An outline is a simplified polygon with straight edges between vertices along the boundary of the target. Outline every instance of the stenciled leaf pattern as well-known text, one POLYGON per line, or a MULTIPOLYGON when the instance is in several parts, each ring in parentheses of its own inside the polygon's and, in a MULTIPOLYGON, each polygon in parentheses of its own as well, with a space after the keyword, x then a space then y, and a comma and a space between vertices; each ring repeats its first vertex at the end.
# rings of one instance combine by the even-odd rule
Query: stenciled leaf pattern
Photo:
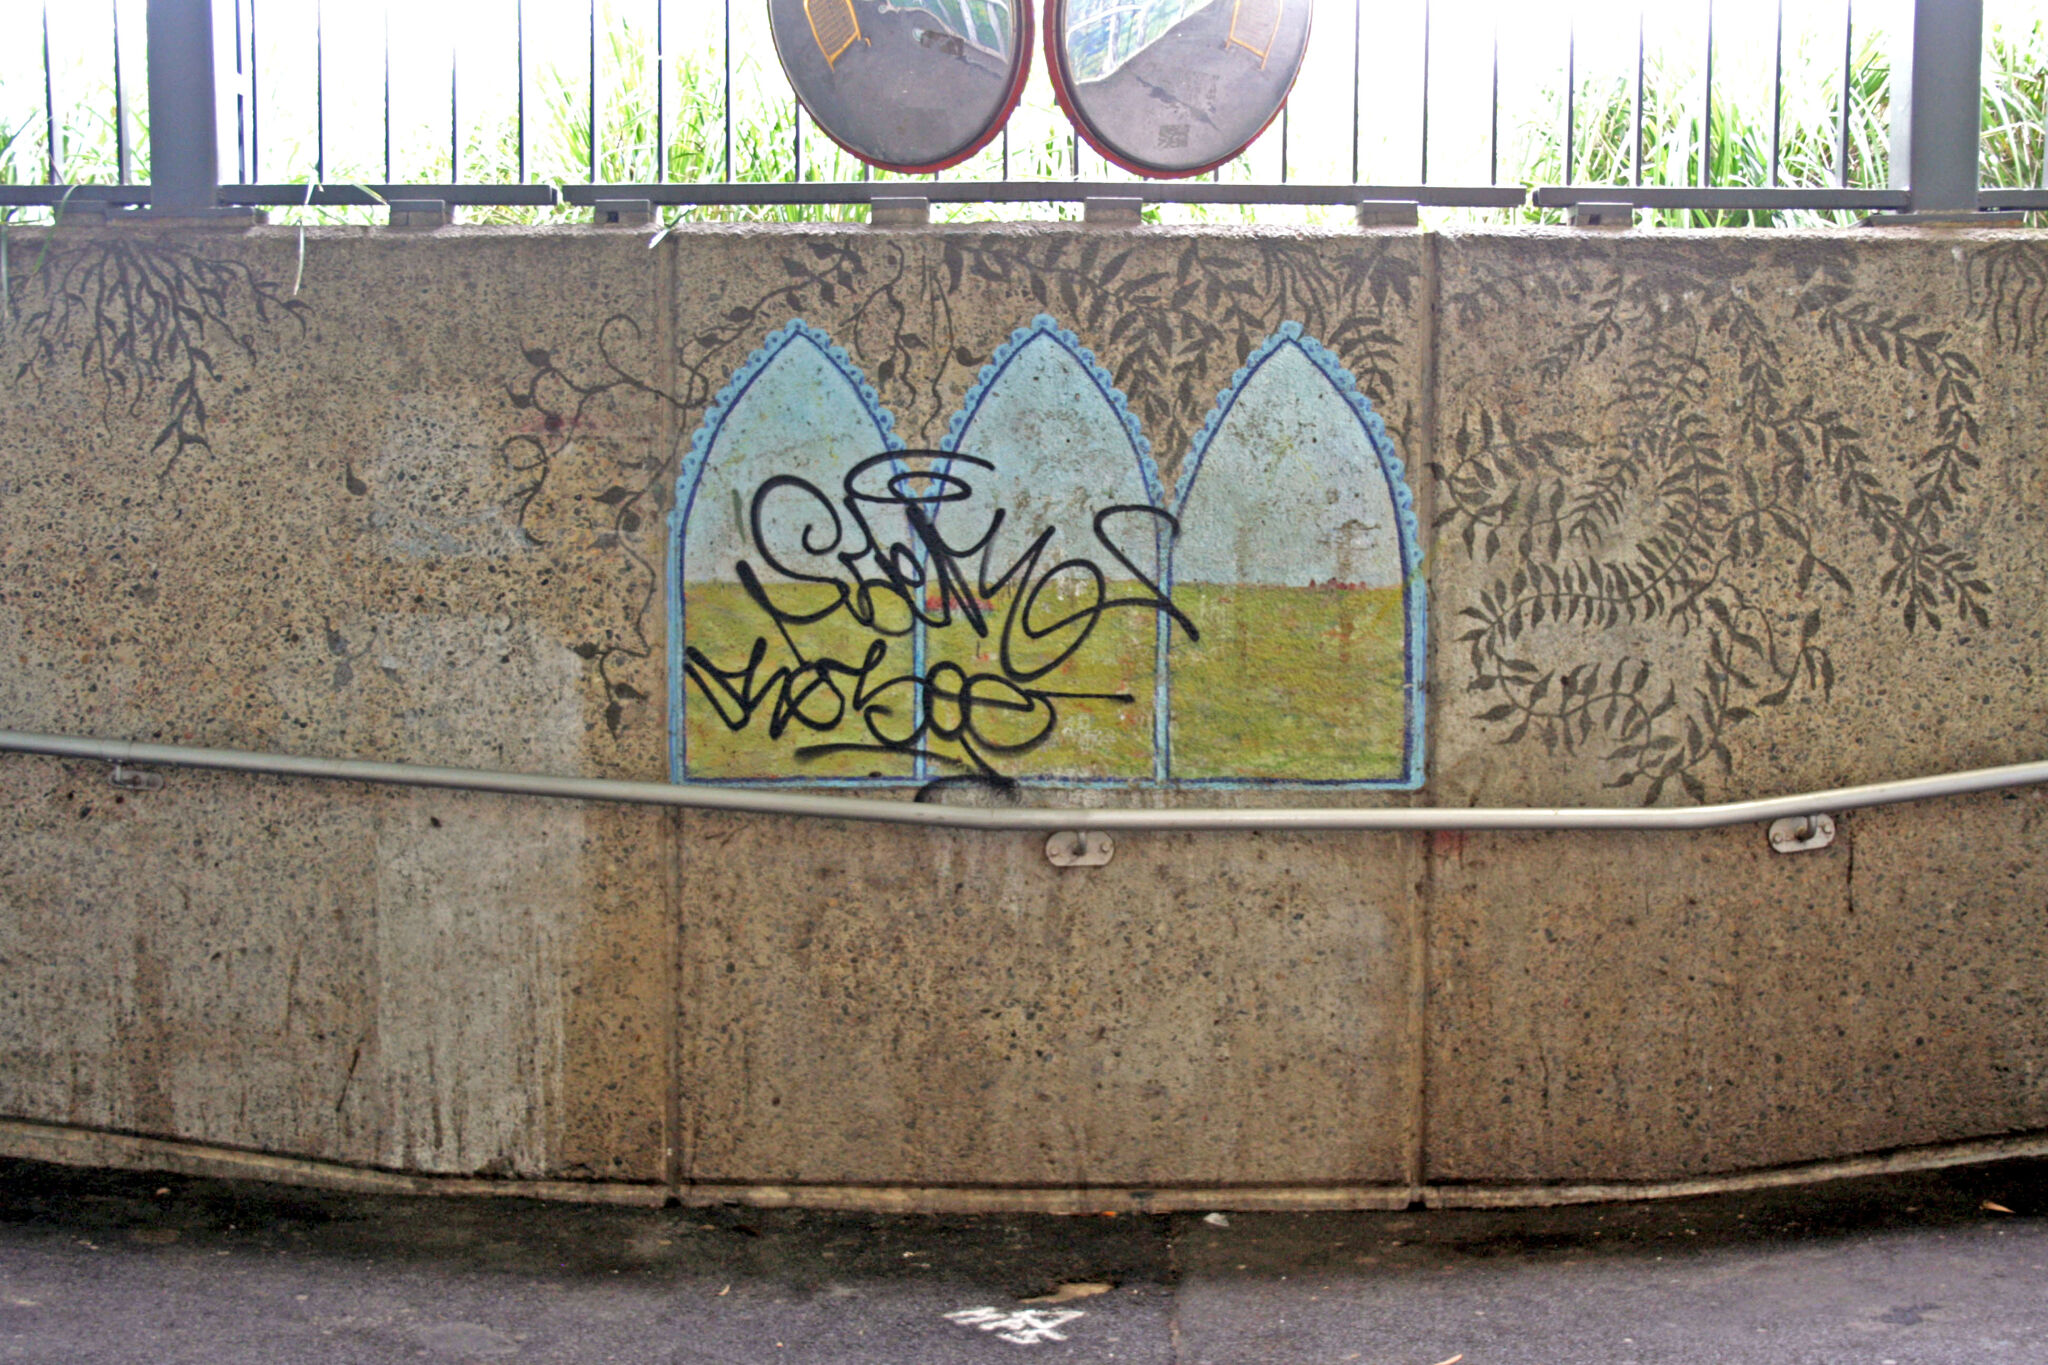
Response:
MULTIPOLYGON (((1092 233, 996 230, 908 238, 842 233, 788 236, 773 255, 776 269, 705 323, 675 337, 666 381, 645 351, 653 320, 615 315, 599 329, 594 363, 564 364, 561 345, 528 344, 523 368, 504 390, 520 429, 501 442, 501 453, 518 480, 509 509, 529 536, 532 509, 566 463, 603 461, 603 474, 579 468, 576 481, 598 478, 611 501, 583 500, 589 544, 616 558, 616 572, 592 574, 622 595, 622 628, 587 643, 606 696, 604 718, 615 737, 627 722, 618 690, 622 675, 654 654, 648 622, 661 586, 659 552, 641 536, 669 510, 675 473, 691 430, 738 364, 771 332, 794 316, 812 319, 849 350, 912 445, 935 446, 958 399, 985 360, 989 342, 955 314, 955 300, 968 290, 1006 301, 1015 319, 1052 311, 1102 358, 1159 452, 1177 462, 1216 395, 1257 346, 1284 322, 1295 321, 1337 355, 1405 448, 1416 424, 1417 399, 1400 379, 1406 313, 1422 295, 1421 255, 1398 239, 1349 239, 1339 248, 1306 236, 1208 237, 1192 232, 1146 240, 1092 233), (603 408, 624 400, 669 410, 674 438, 651 460, 579 439, 603 408)), ((1159 470, 1169 484, 1179 475, 1176 462, 1159 470)))
MULTIPOLYGON (((1708 773, 1733 771, 1727 732, 1806 688, 1827 697, 1836 679, 1825 627, 1836 600, 1872 591, 1891 605, 1904 633, 1989 622, 1990 583, 1946 532, 1976 490, 1979 368, 1947 329, 1859 294, 1845 245, 1806 245, 1791 257, 1790 326, 1820 340, 1841 365, 1869 373, 1906 371, 1931 388, 1924 442, 1885 460, 1852 414, 1787 377, 1788 325, 1761 314, 1742 270, 1709 270, 1664 252, 1631 261, 1571 259, 1552 272, 1489 273, 1445 302, 1448 316, 1471 328, 1537 302, 1567 318, 1558 338, 1534 363, 1538 383, 1596 391, 1604 381, 1618 441, 1597 449, 1579 430, 1533 429, 1507 405, 1472 404, 1455 420, 1437 463, 1439 541, 1498 571, 1459 614, 1473 693, 1487 694, 1473 717, 1497 730, 1497 740, 1586 753, 1609 766, 1611 787, 1634 788, 1647 805, 1674 789, 1702 802, 1708 773), (1653 627, 1674 644, 1696 638, 1697 674, 1678 678, 1652 660, 1581 646, 1578 657, 1558 657, 1564 626, 1586 633, 1653 627), (1840 551, 1840 515, 1882 553, 1883 568, 1867 582, 1840 551), (1787 617, 1783 590, 1762 585, 1761 566, 1788 563, 1800 612, 1787 617)), ((1990 263, 1985 303, 2015 347, 2036 327, 2024 265, 1990 263)))

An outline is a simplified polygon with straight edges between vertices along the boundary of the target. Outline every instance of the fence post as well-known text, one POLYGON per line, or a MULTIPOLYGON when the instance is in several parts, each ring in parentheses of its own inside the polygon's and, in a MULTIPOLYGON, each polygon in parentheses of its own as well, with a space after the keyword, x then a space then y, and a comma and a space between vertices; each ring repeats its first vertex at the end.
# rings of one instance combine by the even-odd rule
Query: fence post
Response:
POLYGON ((147 70, 150 105, 151 217, 218 217, 218 157, 219 117, 215 80, 215 47, 212 0, 147 0, 147 70))
POLYGON ((1909 191, 1908 212, 1915 214, 1975 213, 1978 204, 1983 0, 1912 0, 1901 45, 1893 60, 1891 92, 1891 186, 1909 191))

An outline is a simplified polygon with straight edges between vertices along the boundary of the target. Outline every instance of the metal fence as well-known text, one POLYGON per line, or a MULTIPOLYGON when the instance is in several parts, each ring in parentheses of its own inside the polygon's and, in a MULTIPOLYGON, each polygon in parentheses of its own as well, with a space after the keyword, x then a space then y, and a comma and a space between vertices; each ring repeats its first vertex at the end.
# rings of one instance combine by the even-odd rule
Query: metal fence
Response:
MULTIPOLYGON (((1991 112, 1984 80, 1985 0, 1910 0, 1904 21, 1882 31, 1847 0, 1820 26, 1842 59, 1831 88, 1805 89, 1789 78, 1785 0, 1748 12, 1776 20, 1768 93, 1730 91, 1729 43, 1753 61, 1756 33, 1731 40, 1730 0, 1697 0, 1704 17, 1682 73, 1664 71, 1641 10, 1630 33, 1608 13, 1594 30, 1560 11, 1547 19, 1540 54, 1505 49, 1497 14, 1488 44, 1453 0, 1423 0, 1368 16, 1361 0, 1321 4, 1314 58, 1323 80, 1305 117, 1302 90, 1268 137, 1231 167, 1199 181, 1134 181, 1087 157, 1072 134, 1047 125, 998 146, 946 176, 888 176, 853 164, 809 125, 768 53, 735 46, 735 0, 642 0, 628 24, 620 0, 507 0, 489 34, 455 33, 440 69, 422 65, 390 23, 308 0, 110 0, 105 76, 78 81, 89 97, 59 100, 50 6, 40 6, 40 65, 0 69, 0 90, 18 110, 25 69, 39 77, 39 116, 0 126, 0 214, 29 210, 188 218, 287 208, 550 210, 643 204, 658 210, 860 205, 907 195, 942 204, 1075 204, 1116 195, 1155 204, 1356 206, 1391 222, 1415 207, 1570 212, 1588 223, 1645 210, 1709 215, 1844 211, 1915 221, 1924 216, 2048 209, 2038 79, 2025 103, 1991 112), (1538 149, 1503 125, 1504 88, 1534 63, 1556 117, 1539 118, 1538 149), (289 71, 266 70, 265 32, 288 22, 300 53, 289 71), (443 127, 446 156, 424 169, 402 143, 414 127, 443 127), (482 109, 480 66, 512 68, 509 108, 482 109), (287 112, 312 134, 283 153, 271 131, 287 112), (1995 137, 2000 183, 1979 183, 1995 137), (343 72, 360 96, 344 109, 334 93, 343 72), (360 149, 365 124, 381 134, 381 155, 360 149), (1815 102, 1833 100, 1824 147, 1815 102), (336 154, 343 130, 359 144, 351 160, 336 154), (1413 177, 1360 177, 1392 165, 1413 177), (774 155, 743 156, 769 139, 774 155)), ((761 0, 739 0, 742 30, 761 0)))

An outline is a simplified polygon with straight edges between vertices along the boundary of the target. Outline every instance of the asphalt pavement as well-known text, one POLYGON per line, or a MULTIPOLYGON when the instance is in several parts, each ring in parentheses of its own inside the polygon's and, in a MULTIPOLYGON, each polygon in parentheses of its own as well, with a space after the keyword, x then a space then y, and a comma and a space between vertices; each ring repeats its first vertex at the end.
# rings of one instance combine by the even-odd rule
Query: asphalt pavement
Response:
POLYGON ((1525 1211, 1121 1216, 878 1216, 736 1209, 605 1210, 517 1200, 365 1197, 255 1184, 0 1162, 0 1361, 200 1363, 647 1362, 663 1365, 960 1365, 1070 1361, 1189 1365, 1606 1365, 1711 1362, 1715 1365, 2043 1365, 2048 1362, 2048 1162, 2020 1162, 1683 1201, 1525 1211))

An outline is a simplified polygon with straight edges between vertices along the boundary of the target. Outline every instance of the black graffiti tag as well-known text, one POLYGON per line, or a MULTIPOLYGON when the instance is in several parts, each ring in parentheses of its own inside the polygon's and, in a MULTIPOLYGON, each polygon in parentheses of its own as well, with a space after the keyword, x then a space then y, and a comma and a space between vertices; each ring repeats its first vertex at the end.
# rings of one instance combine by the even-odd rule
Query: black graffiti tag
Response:
POLYGON ((822 738, 794 750, 799 760, 844 753, 909 754, 995 778, 994 757, 1028 753, 1056 732, 1062 703, 1131 703, 1131 694, 1061 690, 1045 680, 1080 653, 1111 611, 1156 612, 1196 640, 1199 630, 1125 548, 1133 535, 1178 534, 1176 519, 1151 504, 1117 504, 1094 512, 1090 528, 1095 546, 1139 591, 1116 594, 1101 561, 1076 555, 1042 567, 1058 527, 1042 527, 1013 561, 1001 565, 995 545, 1010 513, 989 508, 972 539, 951 541, 945 532, 974 517, 975 489, 965 474, 996 468, 989 460, 963 453, 901 450, 864 458, 845 475, 837 501, 807 479, 784 473, 759 484, 747 507, 747 537, 763 569, 742 558, 734 574, 771 634, 757 635, 738 667, 720 666, 695 645, 685 648, 686 674, 728 730, 741 732, 761 716, 771 741, 797 726, 822 738), (973 672, 952 661, 921 661, 912 640, 921 624, 927 641, 941 631, 960 628, 996 643, 995 669, 973 672), (867 641, 858 658, 806 652, 792 631, 842 616, 867 641), (767 667, 772 633, 794 661, 767 667), (900 519, 909 535, 893 539, 879 529, 900 519), (1007 589, 1013 590, 998 622, 992 603, 1007 589))

